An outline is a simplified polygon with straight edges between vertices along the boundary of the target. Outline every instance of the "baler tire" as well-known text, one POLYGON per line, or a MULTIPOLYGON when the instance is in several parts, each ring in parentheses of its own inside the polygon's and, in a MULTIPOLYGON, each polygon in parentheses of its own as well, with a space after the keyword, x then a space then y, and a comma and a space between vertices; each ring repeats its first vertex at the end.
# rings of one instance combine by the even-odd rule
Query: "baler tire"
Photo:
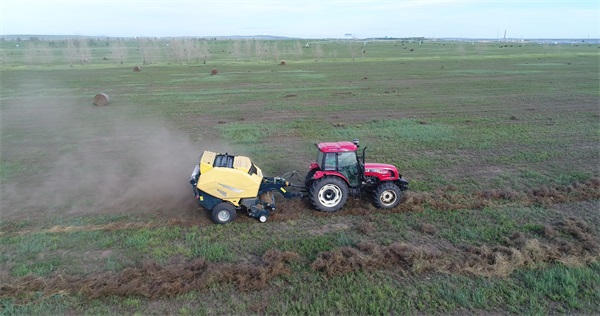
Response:
POLYGON ((400 203, 402 192, 398 186, 392 182, 385 182, 378 186, 373 195, 374 201, 375 206, 379 208, 390 209, 396 206, 400 203))
POLYGON ((213 221, 218 224, 225 224, 235 220, 237 213, 235 207, 231 204, 226 202, 222 202, 213 207, 212 211, 212 215, 211 217, 213 221))
POLYGON ((343 207, 348 197, 348 186, 344 180, 338 177, 332 176, 327 176, 314 181, 309 191, 309 196, 314 207, 319 210, 325 212, 335 212, 343 207))

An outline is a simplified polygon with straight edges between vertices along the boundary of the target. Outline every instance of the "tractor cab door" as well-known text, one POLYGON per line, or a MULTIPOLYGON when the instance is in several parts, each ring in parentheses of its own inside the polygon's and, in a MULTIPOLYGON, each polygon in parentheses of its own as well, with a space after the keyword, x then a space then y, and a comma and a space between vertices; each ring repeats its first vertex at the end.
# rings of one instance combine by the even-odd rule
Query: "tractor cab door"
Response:
POLYGON ((337 152, 325 153, 319 152, 317 159, 321 170, 326 171, 336 171, 338 172, 347 178, 351 187, 355 187, 360 186, 362 179, 362 166, 356 155, 356 152, 337 152))
POLYGON ((348 179, 351 187, 356 187, 360 185, 362 180, 360 163, 356 155, 356 152, 341 152, 337 154, 337 167, 338 171, 348 179))

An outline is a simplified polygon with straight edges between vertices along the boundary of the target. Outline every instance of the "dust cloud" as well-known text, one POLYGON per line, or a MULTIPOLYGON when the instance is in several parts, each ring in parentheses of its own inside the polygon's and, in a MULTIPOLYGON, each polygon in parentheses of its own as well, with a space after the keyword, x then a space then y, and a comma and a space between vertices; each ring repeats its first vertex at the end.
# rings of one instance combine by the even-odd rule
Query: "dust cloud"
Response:
POLYGON ((125 104, 101 107, 67 96, 52 98, 32 96, 19 95, 2 104, 2 137, 1 150, 2 164, 6 163, 1 185, 0 208, 3 219, 16 217, 127 213, 137 214, 142 213, 180 217, 194 216, 199 212, 188 179, 203 150, 229 150, 228 146, 224 146, 218 142, 193 142, 190 136, 155 115, 150 120, 141 116, 125 104))
POLYGON ((109 133, 81 143, 75 151, 61 155, 55 162, 53 167, 34 192, 34 201, 44 201, 42 207, 48 209, 55 208, 69 213, 86 212, 149 212, 188 209, 193 206, 191 189, 187 180, 198 155, 197 149, 187 138, 156 123, 126 122, 117 120, 109 133))

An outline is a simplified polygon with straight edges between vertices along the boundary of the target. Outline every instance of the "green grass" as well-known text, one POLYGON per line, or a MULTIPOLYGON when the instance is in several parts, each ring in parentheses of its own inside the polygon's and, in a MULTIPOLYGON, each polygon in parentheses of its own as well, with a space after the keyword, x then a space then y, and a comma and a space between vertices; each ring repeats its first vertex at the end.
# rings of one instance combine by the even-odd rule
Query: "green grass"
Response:
MULTIPOLYGON (((290 264, 291 273, 271 280, 260 290, 240 291, 231 283, 212 285, 208 290, 155 300, 134 296, 94 299, 62 293, 37 293, 25 303, 11 296, 0 296, 0 313, 8 315, 85 314, 447 314, 513 313, 520 314, 598 314, 600 266, 596 263, 574 268, 554 262, 516 270, 505 279, 435 273, 415 274, 399 270, 361 270, 332 278, 309 267, 321 253, 366 242, 388 245, 400 242, 426 248, 505 245, 514 232, 544 241, 544 229, 574 215, 588 224, 593 235, 598 236, 597 200, 549 207, 523 205, 518 201, 501 201, 480 210, 439 211, 425 204, 421 212, 391 213, 377 210, 366 216, 316 214, 303 205, 277 211, 296 214, 292 219, 261 224, 245 218, 224 226, 210 224, 205 213, 190 205, 160 203, 178 199, 180 190, 189 190, 186 179, 202 149, 249 155, 267 176, 298 170, 302 177, 316 154, 314 142, 361 139, 369 161, 395 164, 409 181, 412 193, 427 193, 452 185, 457 195, 492 189, 518 192, 548 186, 562 186, 599 177, 598 62, 599 52, 597 46, 440 42, 368 42, 364 56, 362 44, 343 41, 322 43, 323 56, 316 62, 313 47, 294 51, 295 41, 268 42, 272 52, 276 44, 280 55, 255 56, 254 42, 243 42, 238 60, 231 53, 231 41, 198 41, 211 47, 208 60, 176 61, 162 48, 150 64, 143 65, 137 41, 126 41, 127 55, 122 65, 112 58, 105 40, 94 41, 87 64, 64 60, 64 41, 53 41, 36 62, 10 42, 0 42, 1 163, 0 276, 12 278, 27 276, 48 277, 58 273, 86 276, 109 271, 117 273, 151 260, 165 266, 174 261, 204 258, 210 265, 256 263, 270 248, 298 253, 301 261, 290 264), (112 99, 108 107, 92 106, 93 95, 105 91, 112 99), (118 203, 125 193, 142 196, 137 200, 118 203), (368 220, 374 229, 366 233, 357 229, 368 220), (435 234, 421 232, 423 223, 435 227, 435 234), (131 71, 134 65, 142 65, 141 73, 131 71), (219 75, 210 76, 211 68, 218 68, 219 75), (56 225, 66 231, 49 232, 56 225)), ((572 235, 559 235, 570 242, 578 242, 572 235)))
POLYGON ((148 300, 141 298, 90 300, 79 302, 74 298, 57 295, 45 298, 35 305, 20 305, 2 298, 3 312, 7 315, 20 314, 35 315, 51 313, 62 314, 69 312, 103 314, 114 312, 123 313, 157 314, 171 310, 188 311, 192 314, 217 313, 234 313, 258 309, 260 313, 273 314, 323 314, 334 313, 357 314, 422 313, 476 313, 481 311, 526 314, 538 314, 597 311, 598 289, 600 267, 595 263, 589 267, 569 268, 558 265, 542 271, 528 270, 520 272, 511 280, 450 276, 405 277, 391 273, 378 273, 372 274, 358 273, 325 280, 307 270, 298 277, 287 278, 286 282, 278 282, 278 290, 271 293, 268 301, 262 301, 257 297, 248 296, 234 297, 233 289, 221 289, 219 294, 215 292, 186 295, 171 302, 163 301, 150 305, 148 300), (215 299, 223 304, 215 305, 215 299))

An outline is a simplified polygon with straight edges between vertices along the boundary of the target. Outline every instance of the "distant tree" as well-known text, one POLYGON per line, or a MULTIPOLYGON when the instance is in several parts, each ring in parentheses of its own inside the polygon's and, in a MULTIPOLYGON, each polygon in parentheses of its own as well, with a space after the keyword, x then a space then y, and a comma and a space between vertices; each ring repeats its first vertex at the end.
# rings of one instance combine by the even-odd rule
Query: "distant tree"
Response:
POLYGON ((185 61, 188 63, 195 59, 197 62, 199 58, 199 50, 197 46, 197 42, 193 39, 185 39, 187 40, 182 40, 182 43, 185 57, 185 61))
POLYGON ((88 60, 91 56, 91 52, 88 46, 87 41, 83 38, 71 38, 66 41, 66 45, 64 53, 66 57, 68 62, 72 64, 78 62, 83 65, 84 63, 88 62, 88 60))
POLYGON ((322 45, 318 43, 314 45, 313 46, 313 54, 315 58, 315 61, 319 61, 323 56, 323 52, 322 45))
POLYGON ((254 46, 255 52, 255 56, 258 60, 262 60, 264 57, 265 47, 264 42, 263 42, 259 40, 255 40, 254 46))
POLYGON ((110 42, 110 51, 112 56, 114 60, 120 64, 123 64, 127 56, 127 47, 125 41, 121 39, 116 39, 110 42))
POLYGON ((182 39, 172 39, 169 43, 169 57, 170 55, 172 61, 176 63, 182 64, 182 63, 185 58, 185 49, 184 44, 182 39))
POLYGON ((253 42, 249 40, 245 40, 244 43, 243 47, 243 51, 246 57, 250 58, 252 56, 253 46, 253 42))
POLYGON ((240 40, 233 40, 230 46, 230 51, 236 61, 240 61, 239 60, 241 56, 241 44, 240 40))
POLYGON ((270 49, 270 51, 273 56, 275 60, 275 61, 279 61, 280 53, 277 42, 275 41, 273 41, 273 43, 270 49))
POLYGON ((294 54, 297 59, 300 59, 302 56, 304 52, 303 49, 303 47, 300 41, 296 41, 293 48, 294 54))
POLYGON ((200 58, 204 60, 203 61, 205 64, 206 62, 210 56, 210 53, 209 44, 206 40, 202 40, 200 44, 199 45, 199 50, 198 50, 200 58))
POLYGON ((78 58, 77 49, 78 49, 73 39, 68 39, 70 40, 66 40, 66 45, 64 49, 64 53, 65 57, 66 58, 68 63, 72 64, 77 62, 77 56, 78 58))
POLYGON ((33 42, 29 42, 26 47, 24 53, 25 60, 28 64, 37 65, 39 61, 38 58, 38 54, 36 44, 33 42))
POLYGON ((261 56, 261 60, 265 60, 269 59, 272 53, 271 48, 272 48, 268 41, 263 41, 262 48, 261 56))
POLYGON ((42 41, 36 45, 41 63, 44 64, 51 64, 54 60, 54 50, 50 47, 50 43, 45 41, 42 41))
POLYGON ((159 53, 160 50, 158 46, 157 42, 147 38, 138 38, 138 50, 141 54, 143 65, 151 64, 157 61, 160 54, 159 53))
POLYGON ((352 56, 352 61, 355 61, 355 58, 357 54, 360 49, 360 48, 356 42, 354 41, 348 41, 348 47, 350 52, 351 58, 352 56))

